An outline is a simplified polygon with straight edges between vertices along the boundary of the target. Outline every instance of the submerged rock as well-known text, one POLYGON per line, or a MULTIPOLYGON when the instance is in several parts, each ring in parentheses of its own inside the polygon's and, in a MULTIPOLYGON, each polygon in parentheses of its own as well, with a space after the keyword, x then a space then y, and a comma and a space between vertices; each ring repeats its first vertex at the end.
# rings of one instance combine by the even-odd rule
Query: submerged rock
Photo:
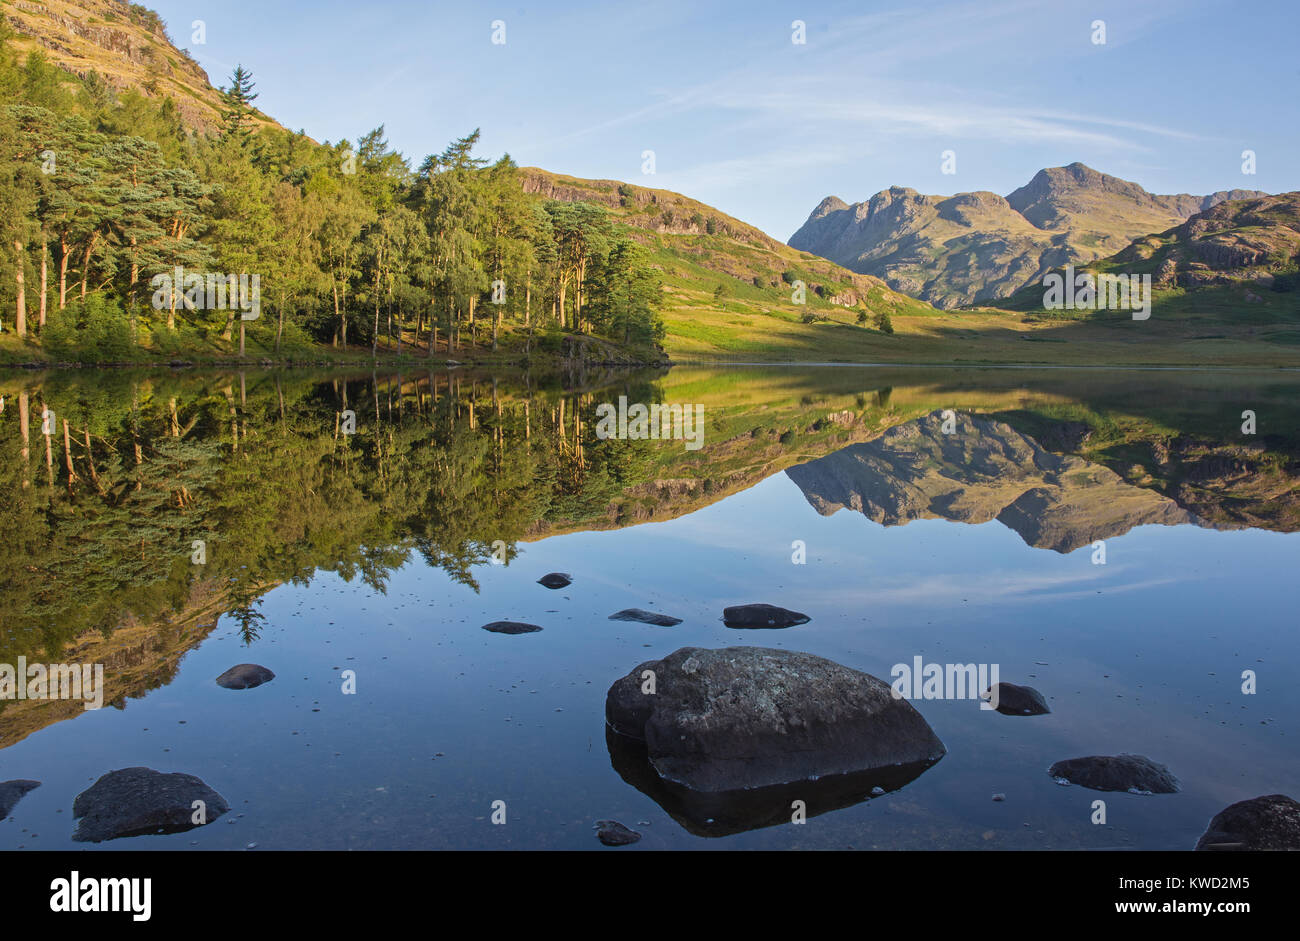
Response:
POLYGON ((213 821, 231 809, 222 796, 197 777, 182 773, 162 773, 142 766, 108 772, 75 798, 72 815, 80 821, 72 840, 83 842, 96 842, 145 834, 183 832, 213 821), (204 801, 204 823, 195 823, 195 801, 204 801))
MULTIPOLYGON (((997 702, 996 711, 1004 715, 1029 716, 1050 714, 1051 711, 1041 693, 1032 687, 1002 682, 997 684, 997 702)), ((989 699, 992 688, 985 691, 985 698, 989 699)))
POLYGON ((637 608, 628 608, 609 616, 609 620, 630 621, 636 621, 658 626, 672 626, 682 623, 682 619, 677 618, 666 615, 637 608))
POLYGON ((558 589, 566 587, 572 583, 572 577, 566 573, 549 573, 538 580, 538 583, 550 589, 558 589))
POLYGON ((490 632, 514 635, 543 631, 542 627, 530 623, 507 621, 496 621, 482 626, 482 629, 490 632))
POLYGON ((238 690, 253 688, 275 679, 275 673, 262 666, 254 664, 238 664, 224 672, 216 680, 217 684, 224 688, 238 690))
POLYGON ((6 819, 19 801, 30 791, 40 786, 41 782, 27 779, 16 779, 0 783, 0 820, 6 819))
POLYGON ((735 647, 713 650, 686 646, 660 660, 644 662, 611 686, 606 698, 606 719, 613 730, 645 744, 649 762, 662 779, 704 792, 759 788, 902 765, 937 761, 947 750, 909 701, 894 698, 890 686, 878 678, 807 653, 756 647, 735 647), (654 693, 643 692, 646 670, 654 673, 654 693))
POLYGON ((1234 803, 1216 815, 1194 848, 1202 851, 1225 850, 1300 850, 1300 803, 1285 795, 1275 794, 1234 803))
POLYGON ((1126 791, 1143 794, 1175 793, 1180 790, 1179 782, 1165 766, 1139 755, 1122 754, 1118 756, 1090 756, 1059 761, 1052 765, 1048 772, 1053 778, 1093 789, 1107 791, 1126 791))
POLYGON ((724 622, 727 627, 752 629, 769 628, 783 628, 808 623, 811 619, 807 615, 776 606, 761 603, 725 607, 723 617, 724 622))
POLYGON ((606 740, 611 766, 623 780, 652 799, 674 820, 692 835, 708 838, 717 838, 768 827, 789 825, 792 821, 792 804, 797 800, 802 802, 807 819, 864 802, 902 788, 930 768, 933 762, 914 763, 849 774, 839 774, 773 786, 710 792, 699 791, 664 780, 650 763, 646 745, 606 726, 606 740))
POLYGON ((640 840, 642 836, 639 832, 633 831, 617 821, 609 820, 601 820, 596 823, 598 838, 604 845, 617 846, 632 844, 640 840))

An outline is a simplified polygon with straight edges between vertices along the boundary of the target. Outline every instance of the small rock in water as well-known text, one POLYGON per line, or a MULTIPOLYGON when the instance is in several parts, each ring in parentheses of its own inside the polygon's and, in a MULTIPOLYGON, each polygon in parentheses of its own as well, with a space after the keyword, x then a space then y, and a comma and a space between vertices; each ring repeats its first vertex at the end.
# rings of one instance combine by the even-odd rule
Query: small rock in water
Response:
POLYGON ((1177 793, 1180 789, 1179 782, 1166 767, 1143 756, 1124 754, 1117 756, 1093 756, 1057 761, 1047 772, 1060 783, 1069 783, 1104 791, 1125 791, 1138 794, 1177 793))
POLYGON ((672 626, 682 623, 682 619, 637 608, 628 608, 609 616, 609 620, 630 621, 636 621, 658 626, 672 626))
POLYGON ((40 786, 40 781, 24 779, 16 779, 0 783, 0 820, 7 818, 14 807, 28 792, 40 786))
POLYGON ((879 786, 872 787, 871 794, 873 796, 880 796, 885 794, 886 792, 884 788, 879 786))
POLYGON ((634 843, 641 839, 641 834, 628 828, 619 822, 610 820, 603 820, 596 823, 598 837, 603 844, 610 846, 619 846, 634 843))
POLYGON ((751 629, 774 628, 783 628, 808 623, 812 619, 804 614, 768 604, 759 603, 726 607, 723 614, 724 623, 727 627, 751 629))
POLYGON ((1300 803, 1285 795, 1275 794, 1234 803, 1216 815, 1194 848, 1199 851, 1248 850, 1300 850, 1300 803))
MULTIPOLYGON (((1050 714, 1051 711, 1041 693, 1032 687, 1002 682, 996 684, 997 694, 997 702, 996 711, 1003 715, 1030 716, 1050 714)), ((985 693, 984 699, 989 699, 993 689, 991 686, 985 693)))
POLYGON ((992 800, 995 802, 1002 802, 1006 800, 1005 794, 1000 793, 996 793, 992 795, 992 800))
POLYGON ((515 635, 543 631, 542 627, 528 623, 508 621, 498 621, 483 625, 482 629, 491 632, 515 635))
POLYGON ((572 583, 572 579, 570 575, 566 573, 549 573, 538 580, 538 583, 550 589, 558 589, 566 587, 572 583))
POLYGON ((254 688, 274 679, 276 674, 262 666, 254 664, 238 664, 224 672, 216 680, 217 684, 224 688, 238 690, 254 688))

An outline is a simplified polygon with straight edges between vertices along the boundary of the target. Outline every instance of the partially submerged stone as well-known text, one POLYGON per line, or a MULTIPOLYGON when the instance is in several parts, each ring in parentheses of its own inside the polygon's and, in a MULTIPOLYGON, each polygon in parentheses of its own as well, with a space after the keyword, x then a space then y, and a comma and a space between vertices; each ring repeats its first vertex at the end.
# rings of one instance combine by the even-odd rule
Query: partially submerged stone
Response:
POLYGON ((572 577, 566 573, 549 573, 538 580, 538 583, 549 589, 560 589, 566 587, 572 583, 572 577))
POLYGON ((1118 756, 1090 756, 1059 761, 1052 765, 1048 773, 1056 780, 1104 791, 1125 791, 1142 794, 1177 793, 1180 789, 1179 782, 1165 766, 1139 755, 1122 754, 1118 756))
POLYGON ((617 821, 609 820, 602 820, 596 822, 597 836, 602 843, 609 846, 629 845, 640 840, 642 835, 638 832, 634 831, 617 821))
POLYGON ((806 623, 811 620, 809 616, 777 606, 763 603, 725 607, 723 616, 724 624, 729 627, 747 629, 779 629, 806 623))
POLYGON ((894 697, 889 684, 870 675, 807 653, 756 647, 735 647, 713 650, 686 646, 662 659, 641 664, 611 686, 606 699, 606 719, 611 729, 645 744, 650 763, 661 778, 700 791, 712 792, 765 787, 915 763, 934 763, 946 753, 942 743, 911 703, 894 697), (646 671, 653 674, 653 693, 646 692, 646 671))
MULTIPOLYGON (((996 684, 997 701, 996 710, 1002 715, 1031 716, 1050 714, 1051 711, 1041 693, 1032 687, 1003 682, 996 684)), ((990 700, 994 690, 991 686, 985 693, 984 699, 990 700)))
POLYGON ((75 798, 72 816, 80 821, 72 840, 83 842, 96 842, 145 834, 183 832, 213 821, 231 809, 224 798, 198 777, 182 773, 163 773, 142 766, 108 772, 75 798), (194 805, 195 800, 204 802, 198 809, 194 805))
POLYGON ((630 621, 635 621, 658 626, 673 626, 682 623, 682 619, 637 608, 630 608, 619 611, 609 616, 609 620, 630 621))
POLYGON ((483 625, 482 629, 490 632, 514 635, 538 632, 544 630, 540 626, 524 622, 504 621, 496 621, 483 625))
POLYGON ((1234 803, 1215 815, 1194 848, 1201 851, 1246 850, 1300 850, 1300 803, 1285 795, 1273 794, 1234 803))
POLYGON ((253 688, 273 680, 276 675, 270 670, 260 665, 244 663, 232 667, 219 676, 216 680, 217 684, 224 688, 238 690, 253 688))

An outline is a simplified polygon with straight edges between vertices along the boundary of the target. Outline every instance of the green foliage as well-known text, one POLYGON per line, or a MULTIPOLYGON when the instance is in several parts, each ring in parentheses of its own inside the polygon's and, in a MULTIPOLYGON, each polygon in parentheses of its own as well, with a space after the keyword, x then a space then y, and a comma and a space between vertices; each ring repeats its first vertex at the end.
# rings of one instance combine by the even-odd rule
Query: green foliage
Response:
POLYGON ((894 334, 894 327, 888 313, 882 310, 875 315, 874 321, 876 329, 885 334, 890 335, 894 334))
MULTIPOLYGON (((222 123, 218 135, 191 134, 182 124, 175 103, 128 90, 118 94, 93 73, 77 82, 38 52, 19 58, 6 43, 7 27, 0 23, 0 267, 0 309, 8 323, 18 322, 20 282, 27 311, 21 334, 37 340, 50 357, 116 362, 129 335, 152 356, 245 355, 285 354, 306 342, 365 343, 373 350, 452 354, 488 342, 497 350, 504 330, 531 336, 538 328, 604 335, 619 342, 647 346, 662 338, 659 282, 647 257, 625 242, 603 207, 586 202, 548 202, 524 191, 519 169, 507 154, 494 162, 475 154, 477 129, 424 160, 417 171, 388 145, 382 124, 351 143, 321 144, 274 127, 258 126, 253 75, 238 65, 222 95, 222 123), (258 276, 261 316, 246 322, 231 303, 185 304, 186 285, 173 283, 177 268, 187 277, 258 276), (39 324, 41 263, 45 263, 45 326, 39 324)), ((128 13, 136 22, 160 33, 162 23, 141 7, 128 13)), ((637 189, 626 185, 619 194, 635 202, 637 189)))
POLYGON ((102 364, 128 362, 134 347, 129 327, 119 304, 115 299, 96 294, 88 297, 84 302, 76 301, 63 310, 50 315, 44 336, 46 347, 56 358, 86 363, 102 364))

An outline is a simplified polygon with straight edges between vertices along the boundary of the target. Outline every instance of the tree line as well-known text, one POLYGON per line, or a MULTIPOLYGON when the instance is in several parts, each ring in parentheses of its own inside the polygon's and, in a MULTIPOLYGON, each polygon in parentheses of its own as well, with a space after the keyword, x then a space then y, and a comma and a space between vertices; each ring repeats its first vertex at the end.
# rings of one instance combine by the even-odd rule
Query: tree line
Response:
POLYGON ((357 140, 323 144, 263 122, 251 103, 258 97, 251 74, 239 66, 222 92, 222 122, 212 133, 198 133, 184 126, 174 102, 131 90, 115 92, 94 75, 75 79, 35 51, 20 59, 0 26, 0 125, 0 257, 10 275, 0 282, 0 328, 39 342, 52 355, 115 362, 139 346, 165 354, 201 350, 245 352, 247 340, 278 355, 319 343, 428 356, 499 346, 509 332, 527 354, 539 345, 555 347, 562 332, 600 335, 630 347, 647 347, 662 339, 659 278, 644 249, 597 204, 551 201, 524 192, 520 171, 508 154, 493 162, 476 155, 478 129, 414 166, 388 145, 382 124, 357 140), (235 304, 188 303, 183 285, 159 289, 179 269, 187 275, 258 276, 261 295, 258 319, 245 319, 235 304))

